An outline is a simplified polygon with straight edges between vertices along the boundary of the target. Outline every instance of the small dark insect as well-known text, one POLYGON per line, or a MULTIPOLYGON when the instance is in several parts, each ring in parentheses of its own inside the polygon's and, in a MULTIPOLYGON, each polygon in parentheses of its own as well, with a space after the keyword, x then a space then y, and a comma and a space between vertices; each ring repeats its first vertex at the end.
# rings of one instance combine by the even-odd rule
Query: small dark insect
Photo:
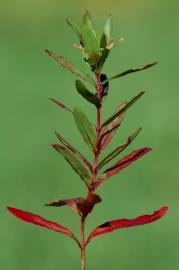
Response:
POLYGON ((102 74, 101 73, 100 78, 101 83, 105 82, 106 83, 102 84, 102 89, 101 96, 104 97, 102 96, 107 96, 108 95, 109 85, 108 79, 106 75, 107 74, 102 74))

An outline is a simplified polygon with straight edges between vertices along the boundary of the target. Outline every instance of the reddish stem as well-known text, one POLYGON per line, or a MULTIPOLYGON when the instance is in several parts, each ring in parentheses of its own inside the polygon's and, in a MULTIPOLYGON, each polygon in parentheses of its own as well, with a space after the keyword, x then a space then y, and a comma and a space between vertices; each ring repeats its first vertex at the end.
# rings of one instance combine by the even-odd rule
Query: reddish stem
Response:
POLYGON ((85 221, 82 217, 81 219, 81 270, 85 270, 85 244, 84 233, 84 229, 85 221))
MULTIPOLYGON (((92 187, 93 187, 96 181, 97 171, 98 173, 97 169, 99 157, 100 151, 100 144, 101 126, 101 108, 96 108, 97 116, 96 134, 96 144, 94 154, 94 158, 92 178, 92 187)), ((102 87, 100 79, 100 74, 98 74, 96 75, 97 83, 96 87, 97 93, 97 95, 100 100, 101 100, 101 93, 102 87)))
MULTIPOLYGON (((94 184, 95 184, 98 171, 98 164, 100 152, 100 145, 101 127, 101 108, 96 108, 97 117, 96 132, 96 144, 94 152, 94 160, 92 168, 92 177, 91 184, 89 188, 89 193, 94 191, 94 184)), ((80 246, 81 250, 81 270, 85 270, 85 241, 84 232, 85 222, 85 218, 81 217, 81 242, 80 246)), ((100 74, 97 74, 96 77, 97 83, 96 87, 97 93, 98 98, 101 100, 101 95, 102 87, 100 79, 100 74)))

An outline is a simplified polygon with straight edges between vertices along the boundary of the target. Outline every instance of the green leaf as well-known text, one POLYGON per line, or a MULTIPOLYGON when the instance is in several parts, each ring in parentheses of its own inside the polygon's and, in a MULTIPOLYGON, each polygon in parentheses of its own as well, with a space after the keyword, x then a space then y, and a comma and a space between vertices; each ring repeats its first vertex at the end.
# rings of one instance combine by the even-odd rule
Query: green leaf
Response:
POLYGON ((85 57, 91 67, 95 66, 99 60, 100 56, 100 46, 98 37, 94 29, 93 28, 91 17, 89 13, 87 12, 86 12, 83 17, 83 21, 81 29, 82 39, 82 45, 83 45, 86 56, 85 57))
POLYGON ((106 20, 105 22, 104 29, 104 33, 106 36, 108 41, 111 37, 112 31, 112 17, 113 16, 109 15, 106 20))
POLYGON ((103 68, 104 63, 108 56, 110 51, 107 47, 107 42, 105 34, 104 33, 101 37, 100 43, 101 55, 100 60, 98 62, 98 68, 101 72, 102 66, 103 68))
POLYGON ((102 128, 103 127, 111 123, 112 121, 118 117, 123 113, 129 109, 145 92, 143 91, 141 92, 136 96, 133 98, 128 102, 127 103, 123 108, 113 115, 102 124, 102 128))
POLYGON ((73 22, 68 18, 66 18, 67 24, 72 28, 79 38, 81 42, 81 31, 80 27, 79 27, 73 22))
POLYGON ((75 108, 73 112, 74 118, 76 124, 78 129, 87 145, 93 150, 95 149, 96 142, 96 138, 94 130, 92 124, 91 124, 86 116, 80 109, 76 108, 75 108))
POLYGON ((128 137, 128 138, 127 142, 124 144, 117 147, 109 154, 99 163, 98 167, 99 169, 101 168, 117 156, 129 146, 137 136, 140 132, 142 128, 141 127, 137 129, 128 137))
POLYGON ((92 18, 89 12, 87 10, 83 16, 83 20, 82 25, 86 25, 91 31, 94 31, 93 27, 92 18))
POLYGON ((70 144, 58 133, 56 131, 55 134, 58 140, 67 148, 72 152, 83 162, 84 166, 88 168, 90 171, 91 173, 92 171, 92 166, 85 157, 70 144))
POLYGON ((97 54, 98 54, 100 50, 99 49, 99 44, 95 34, 85 25, 83 25, 82 30, 82 38, 85 52, 90 55, 97 54))
POLYGON ((132 142, 138 135, 142 129, 142 127, 137 128, 129 137, 128 140, 128 144, 132 142))
POLYGON ((155 62, 142 66, 134 68, 132 68, 123 72, 117 74, 109 77, 108 80, 112 80, 126 75, 136 72, 142 71, 146 69, 150 68, 158 63, 159 62, 155 62))
POLYGON ((87 186, 91 180, 91 177, 88 171, 84 166, 78 159, 74 154, 65 147, 57 144, 53 144, 55 145, 52 145, 58 152, 62 154, 62 155, 65 159, 70 165, 74 170, 81 178, 86 184, 87 186))
POLYGON ((93 104, 98 108, 101 106, 99 98, 97 97, 98 96, 90 92, 80 80, 76 80, 76 88, 79 94, 84 97, 87 101, 93 104))
POLYGON ((86 74, 81 70, 77 68, 71 63, 68 61, 62 56, 57 56, 51 51, 46 49, 45 52, 59 64, 64 68, 66 69, 76 76, 82 79, 87 81, 96 86, 96 83, 90 76, 86 74))

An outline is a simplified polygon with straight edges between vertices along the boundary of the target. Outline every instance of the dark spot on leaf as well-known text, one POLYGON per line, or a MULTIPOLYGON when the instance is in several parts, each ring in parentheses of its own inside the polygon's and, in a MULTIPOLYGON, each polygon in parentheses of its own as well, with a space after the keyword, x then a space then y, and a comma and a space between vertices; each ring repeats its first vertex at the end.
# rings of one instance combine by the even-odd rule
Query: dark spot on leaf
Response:
POLYGON ((99 228, 110 227, 110 223, 108 222, 105 223, 99 226, 99 228))

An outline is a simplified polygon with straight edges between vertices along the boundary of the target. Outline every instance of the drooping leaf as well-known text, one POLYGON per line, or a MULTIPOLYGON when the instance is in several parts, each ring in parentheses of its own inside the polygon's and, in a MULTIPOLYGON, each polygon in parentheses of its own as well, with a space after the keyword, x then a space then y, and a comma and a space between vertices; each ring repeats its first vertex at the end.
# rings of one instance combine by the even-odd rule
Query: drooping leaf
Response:
POLYGON ((83 138, 86 143, 90 148, 90 149, 94 150, 95 148, 96 142, 96 138, 94 130, 92 124, 91 124, 86 116, 80 109, 76 108, 75 108, 73 112, 75 122, 77 126, 77 127, 81 134, 83 138))
POLYGON ((48 206, 53 206, 58 207, 66 205, 73 209, 75 212, 76 213, 80 215, 81 217, 86 218, 86 217, 92 210, 95 204, 101 202, 101 198, 98 195, 91 192, 89 192, 87 198, 85 199, 80 197, 72 199, 68 199, 58 200, 58 201, 47 204, 45 205, 48 206))
POLYGON ((45 219, 40 216, 29 212, 14 208, 10 207, 7 207, 7 210, 13 215, 17 218, 25 222, 33 224, 39 226, 44 227, 51 230, 56 231, 60 233, 68 235, 70 237, 76 241, 78 245, 80 245, 79 242, 71 231, 67 228, 61 225, 49 220, 45 219))
POLYGON ((55 55, 52 51, 46 49, 45 51, 48 55, 49 56, 53 59, 64 68, 66 69, 76 76, 91 83, 92 85, 96 85, 96 83, 90 76, 86 74, 81 70, 77 68, 71 63, 64 58, 63 56, 59 56, 55 55))
POLYGON ((85 200, 84 198, 80 197, 76 198, 70 199, 61 199, 57 201, 50 203, 44 205, 46 206, 50 206, 59 207, 67 205, 68 206, 76 212, 74 213, 80 214, 80 210, 78 206, 79 204, 83 204, 85 200))
POLYGON ((55 134, 59 141, 72 152, 80 159, 81 159, 81 160, 88 169, 92 172, 92 166, 85 157, 70 144, 58 133, 56 131, 55 134))
POLYGON ((112 220, 105 223, 99 226, 90 233, 87 240, 86 244, 87 244, 95 237, 112 232, 119 229, 131 227, 139 226, 154 222, 155 221, 163 217, 166 213, 168 209, 168 207, 162 207, 162 208, 154 212, 153 214, 149 215, 143 215, 133 219, 124 219, 112 220))
POLYGON ((78 27, 75 23, 70 20, 72 19, 66 18, 67 24, 72 28, 79 38, 81 42, 81 37, 82 39, 81 35, 81 31, 80 27, 78 27))
POLYGON ((99 98, 97 97, 98 96, 90 92, 80 80, 76 80, 76 88, 79 94, 83 97, 89 102, 93 104, 98 108, 101 106, 99 98))
POLYGON ((109 15, 106 20, 105 22, 104 29, 104 33, 106 36, 108 40, 110 40, 113 28, 112 30, 113 26, 112 28, 112 17, 113 16, 109 15))
POLYGON ((57 104, 60 108, 64 109, 69 112, 72 113, 72 111, 62 103, 56 100, 57 99, 49 98, 53 103, 57 104))
POLYGON ((142 66, 134 68, 132 68, 123 72, 119 73, 115 75, 110 76, 108 79, 109 80, 111 80, 122 77, 123 76, 133 73, 145 70, 146 69, 150 68, 158 63, 159 62, 155 62, 142 66))
POLYGON ((69 150, 67 149, 69 148, 56 144, 51 145, 60 153, 62 154, 62 155, 65 159, 70 165, 74 170, 81 178, 85 183, 88 187, 88 185, 91 179, 91 177, 88 171, 77 157, 76 157, 74 153, 69 150))
POLYGON ((100 179, 96 182, 95 187, 96 188, 100 186, 100 185, 104 183, 111 177, 118 173, 122 170, 129 166, 130 165, 135 161, 141 157, 146 154, 150 151, 151 151, 151 148, 145 147, 143 148, 141 148, 132 152, 121 159, 111 167, 105 170, 104 173, 100 179))
POLYGON ((99 163, 98 167, 99 169, 101 168, 113 159, 128 147, 140 132, 142 128, 141 127, 137 129, 128 137, 128 138, 127 142, 124 144, 117 147, 109 154, 99 163))
MULTIPOLYGON (((119 115, 119 116, 115 118, 112 122, 102 128, 102 132, 100 140, 101 142, 101 149, 104 150, 105 148, 110 142, 113 137, 116 133, 124 118, 125 112, 124 112, 120 114, 119 115)), ((127 104, 127 102, 122 102, 117 108, 114 113, 114 115, 123 109, 127 104)))
POLYGON ((145 92, 143 91, 141 92, 136 96, 133 98, 128 102, 127 103, 124 107, 113 115, 102 124, 102 128, 103 127, 109 124, 115 119, 120 116, 120 115, 126 111, 140 98, 145 92))

